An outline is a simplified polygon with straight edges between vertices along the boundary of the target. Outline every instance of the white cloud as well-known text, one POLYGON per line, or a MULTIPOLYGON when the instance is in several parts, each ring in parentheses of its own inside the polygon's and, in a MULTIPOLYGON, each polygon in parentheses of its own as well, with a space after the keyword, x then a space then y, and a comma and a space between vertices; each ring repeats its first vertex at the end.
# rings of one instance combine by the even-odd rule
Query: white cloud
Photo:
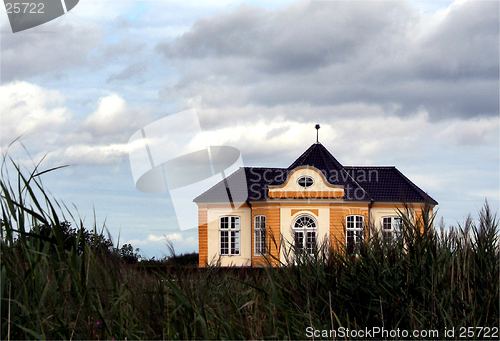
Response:
POLYGON ((444 126, 442 131, 440 134, 442 139, 449 142, 447 143, 453 145, 483 145, 498 142, 499 138, 499 124, 500 122, 499 117, 492 117, 490 118, 482 118, 466 120, 455 120, 450 122, 448 126, 444 126))
POLYGON ((63 106, 64 102, 64 98, 60 92, 55 90, 47 90, 37 85, 28 83, 23 81, 17 81, 0 86, 0 112, 2 116, 1 127, 2 144, 8 144, 21 135, 25 135, 25 138, 38 139, 46 143, 43 139, 53 140, 53 134, 57 133, 71 118, 70 112, 63 106))
POLYGON ((128 240, 123 244, 130 244, 134 246, 142 246, 150 244, 164 243, 167 241, 166 240, 165 236, 158 236, 151 234, 149 234, 147 238, 141 239, 134 239, 128 240))
POLYGON ((494 146, 498 144, 499 134, 499 117, 461 119, 457 118, 435 121, 430 120, 428 111, 422 109, 416 114, 405 117, 396 116, 394 107, 386 108, 363 105, 357 105, 352 108, 343 106, 309 107, 302 110, 303 117, 301 121, 294 119, 293 112, 298 109, 294 106, 281 106, 277 108, 269 108, 261 106, 232 107, 218 111, 212 109, 199 111, 203 129, 204 122, 210 126, 212 121, 220 123, 226 117, 231 123, 212 126, 203 132, 203 138, 212 145, 229 145, 237 147, 242 151, 244 160, 271 159, 279 162, 295 157, 316 140, 315 124, 320 122, 319 141, 330 148, 334 155, 342 159, 338 160, 347 165, 372 164, 385 155, 395 160, 399 157, 403 159, 419 157, 426 158, 437 148, 445 149, 463 146, 494 146), (233 121, 230 114, 240 117, 251 116, 254 112, 253 119, 233 121), (358 115, 345 114, 352 110, 357 111, 358 115), (282 113, 292 113, 289 118, 282 113), (275 117, 269 118, 274 111, 275 117), (415 155, 415 149, 420 152, 415 155))
POLYGON ((165 239, 173 242, 174 241, 183 241, 183 238, 181 234, 179 233, 173 233, 165 236, 165 239))
POLYGON ((119 163, 128 157, 128 148, 126 144, 115 144, 113 145, 99 145, 95 146, 89 145, 74 145, 62 148, 54 152, 49 153, 47 157, 48 160, 61 160, 65 163, 72 164, 98 164, 102 165, 119 163))
POLYGON ((150 234, 147 239, 148 241, 155 242, 165 241, 167 238, 165 236, 159 237, 161 236, 157 236, 150 234))
POLYGON ((182 234, 176 232, 161 236, 150 234, 145 238, 141 239, 137 238, 128 240, 123 244, 130 244, 134 246, 142 247, 147 246, 152 247, 152 245, 156 245, 155 247, 167 245, 168 240, 172 242, 174 246, 176 246, 181 249, 185 249, 187 247, 196 247, 198 244, 198 240, 191 236, 184 238, 182 234))
POLYGON ((87 117, 84 123, 84 128, 88 129, 94 136, 102 136, 119 132, 121 132, 130 122, 131 117, 128 115, 125 100, 116 94, 114 94, 100 98, 98 101, 98 107, 96 111, 87 117))
POLYGON ((164 236, 164 240, 167 240, 173 242, 174 246, 180 244, 184 247, 185 246, 197 246, 199 241, 195 238, 191 236, 184 238, 183 234, 177 233, 172 233, 164 236))
MULTIPOLYGON (((89 134, 87 137, 90 143, 95 144, 107 145, 119 143, 126 143, 132 134, 147 124, 150 119, 149 112, 141 108, 130 107, 125 100, 119 94, 113 93, 98 99, 97 109, 84 120, 79 127, 78 134, 89 134)), ((76 138, 81 139, 81 135, 76 138)))
POLYGON ((47 153, 46 162, 73 164, 111 164, 123 162, 128 156, 128 152, 131 147, 127 142, 132 133, 149 119, 148 115, 141 114, 138 110, 130 109, 124 99, 117 94, 113 94, 103 97, 98 100, 97 110, 83 121, 75 119, 67 106, 65 97, 58 90, 49 90, 37 85, 22 81, 16 81, 0 86, 1 142, 4 148, 15 139, 19 137, 30 153, 35 154, 37 162, 47 153))

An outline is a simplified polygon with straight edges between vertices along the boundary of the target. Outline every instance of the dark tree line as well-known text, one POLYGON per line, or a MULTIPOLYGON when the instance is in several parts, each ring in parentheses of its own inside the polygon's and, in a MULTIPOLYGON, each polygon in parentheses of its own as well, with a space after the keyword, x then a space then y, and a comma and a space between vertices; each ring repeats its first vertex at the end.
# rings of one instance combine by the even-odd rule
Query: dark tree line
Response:
POLYGON ((111 239, 102 232, 90 231, 82 227, 78 228, 72 227, 71 222, 63 221, 56 226, 50 225, 40 225, 32 227, 29 233, 25 233, 25 238, 18 237, 16 243, 24 243, 29 247, 42 251, 45 247, 51 252, 56 252, 58 245, 62 245, 63 250, 70 251, 75 249, 78 255, 82 254, 86 244, 92 249, 110 257, 119 257, 128 264, 135 264, 140 260, 139 249, 134 250, 131 244, 125 244, 119 249, 115 248, 111 239))

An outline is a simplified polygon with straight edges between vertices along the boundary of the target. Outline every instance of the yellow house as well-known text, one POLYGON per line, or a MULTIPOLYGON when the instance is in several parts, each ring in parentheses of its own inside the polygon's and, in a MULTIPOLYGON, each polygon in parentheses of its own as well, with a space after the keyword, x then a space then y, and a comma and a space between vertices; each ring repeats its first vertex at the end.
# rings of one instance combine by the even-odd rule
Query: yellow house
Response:
POLYGON ((332 245, 339 242, 357 244, 365 235, 366 226, 372 226, 386 236, 397 235, 399 227, 398 209, 404 210, 403 201, 411 206, 413 219, 419 219, 423 205, 428 202, 432 208, 438 203, 392 166, 342 166, 321 143, 317 142, 310 147, 287 168, 243 167, 193 200, 198 206, 199 267, 216 264, 224 266, 259 266, 271 263, 286 262, 290 246, 311 253, 317 245, 325 241, 332 245), (236 205, 227 202, 228 194, 228 182, 235 178, 243 179, 246 184, 247 200, 236 205))

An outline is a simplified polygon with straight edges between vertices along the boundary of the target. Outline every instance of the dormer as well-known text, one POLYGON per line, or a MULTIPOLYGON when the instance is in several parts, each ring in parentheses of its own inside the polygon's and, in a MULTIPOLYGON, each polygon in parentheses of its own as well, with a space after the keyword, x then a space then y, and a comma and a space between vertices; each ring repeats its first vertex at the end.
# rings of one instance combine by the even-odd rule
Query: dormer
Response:
POLYGON ((278 185, 269 185, 268 196, 271 199, 326 199, 342 198, 344 195, 344 187, 340 185, 334 185, 330 184, 323 173, 314 167, 306 166, 298 167, 289 173, 285 183, 278 185))

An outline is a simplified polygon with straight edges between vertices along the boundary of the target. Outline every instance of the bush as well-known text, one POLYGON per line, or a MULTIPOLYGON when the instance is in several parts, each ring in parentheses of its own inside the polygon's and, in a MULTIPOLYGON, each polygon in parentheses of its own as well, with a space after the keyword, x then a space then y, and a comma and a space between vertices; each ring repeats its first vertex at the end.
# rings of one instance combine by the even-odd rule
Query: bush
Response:
MULTIPOLYGON (((71 251, 74 247, 78 255, 82 254, 86 245, 93 249, 99 249, 110 255, 113 251, 113 242, 102 233, 91 232, 82 227, 78 229, 71 227, 71 222, 65 221, 61 221, 59 227, 62 239, 63 248, 67 251, 71 251)), ((28 240, 32 238, 33 242, 28 242, 29 245, 35 245, 34 240, 40 239, 50 243, 51 247, 51 251, 55 251, 55 245, 57 244, 57 240, 55 236, 54 226, 43 224, 43 225, 32 227, 29 233, 26 235, 28 240)), ((18 243, 22 242, 22 238, 18 238, 16 242, 18 243)))
POLYGON ((139 261, 140 257, 138 253, 139 249, 136 249, 134 253, 134 249, 131 244, 123 244, 121 248, 119 253, 121 258, 128 264, 135 264, 139 261))
POLYGON ((197 268, 199 263, 198 261, 199 257, 199 253, 193 252, 191 253, 187 253, 178 255, 174 254, 160 259, 155 259, 155 257, 148 259, 141 260, 141 265, 147 266, 166 267, 186 267, 197 268))

